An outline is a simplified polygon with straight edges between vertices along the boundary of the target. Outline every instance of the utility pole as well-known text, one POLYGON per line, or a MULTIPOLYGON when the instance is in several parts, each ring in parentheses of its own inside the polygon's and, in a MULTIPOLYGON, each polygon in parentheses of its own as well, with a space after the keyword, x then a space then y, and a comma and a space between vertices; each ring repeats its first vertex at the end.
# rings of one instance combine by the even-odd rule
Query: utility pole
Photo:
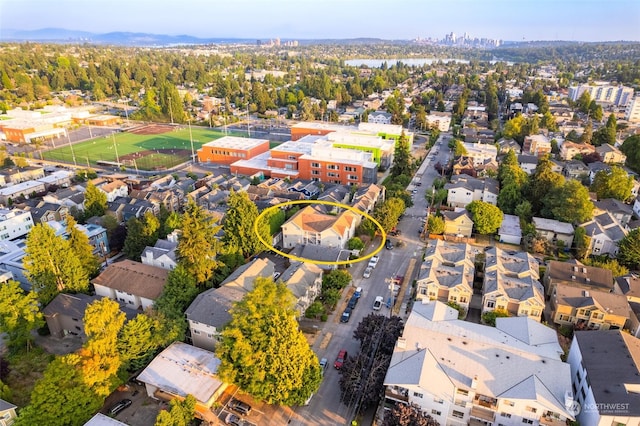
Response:
POLYGON ((171 98, 172 100, 171 96, 168 96, 169 103, 169 107, 170 115, 171 124, 174 124, 172 111, 171 98))
POLYGON ((113 144, 116 157, 116 161, 118 165, 119 168, 120 166, 120 162, 118 153, 117 148, 117 146, 115 138, 115 134, 113 131, 112 136, 113 144))
POLYGON ((74 164, 74 166, 78 167, 77 166, 77 164, 75 154, 73 148, 73 146, 71 142, 69 133, 67 130, 67 136, 70 148, 71 151, 74 164))
POLYGON ((192 152, 191 159, 190 168, 191 170, 191 165, 195 162, 195 158, 192 133, 190 122, 190 120, 189 118, 188 125, 190 138, 191 148, 191 154, 192 152))

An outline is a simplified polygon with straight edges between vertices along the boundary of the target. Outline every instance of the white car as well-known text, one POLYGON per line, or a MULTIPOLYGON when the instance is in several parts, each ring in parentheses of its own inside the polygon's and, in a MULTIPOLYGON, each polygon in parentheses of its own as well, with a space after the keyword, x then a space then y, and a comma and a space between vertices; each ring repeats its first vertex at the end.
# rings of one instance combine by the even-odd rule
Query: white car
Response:
POLYGON ((376 267, 379 260, 379 256, 375 255, 377 256, 374 256, 369 260, 368 267, 374 268, 376 267))
POLYGON ((381 296, 377 296, 375 299, 373 306, 373 310, 380 310, 383 304, 383 297, 381 296))
POLYGON ((364 279, 365 278, 369 278, 371 275, 373 268, 374 267, 368 266, 365 270, 363 274, 364 279))

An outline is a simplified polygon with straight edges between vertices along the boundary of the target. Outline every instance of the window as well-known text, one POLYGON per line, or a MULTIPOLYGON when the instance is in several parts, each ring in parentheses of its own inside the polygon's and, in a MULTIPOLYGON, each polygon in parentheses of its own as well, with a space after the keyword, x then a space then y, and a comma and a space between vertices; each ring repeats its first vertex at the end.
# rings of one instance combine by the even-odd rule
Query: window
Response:
POLYGON ((535 413, 537 412, 537 409, 533 407, 527 406, 525 409, 525 410, 530 412, 535 413))
POLYGON ((327 169, 332 170, 339 170, 339 166, 338 166, 334 164, 329 164, 328 166, 327 164, 327 169))
POLYGON ((510 418, 511 418, 511 414, 510 413, 502 412, 500 414, 501 417, 510 418))
POLYGON ((311 173, 313 175, 320 175, 320 171, 316 170, 312 170, 311 173))
POLYGON ((513 407, 514 405, 514 403, 513 402, 508 400, 504 400, 504 403, 505 405, 513 407))
POLYGON ((355 172, 356 170, 356 168, 351 166, 345 166, 344 169, 345 171, 350 172, 355 172))
POLYGON ((466 407, 467 402, 462 400, 455 400, 455 405, 457 405, 461 407, 466 407))
POLYGON ((459 303, 467 303, 467 298, 465 296, 461 296, 459 301, 461 302, 459 303))
POLYGON ((327 176, 330 177, 339 177, 339 174, 332 172, 327 172, 327 176))
POLYGON ((435 415, 440 416, 441 414, 441 412, 434 409, 432 409, 431 412, 432 415, 435 415))
POLYGON ((296 160, 296 156, 292 155, 289 155, 288 158, 290 160, 296 160))
POLYGON ((534 422, 533 420, 525 418, 523 418, 522 421, 522 423, 529 424, 533 424, 534 422))
POLYGON ((413 391, 413 396, 417 397, 418 398, 423 398, 423 394, 422 393, 414 392, 413 391))
MULTIPOLYGON (((579 383, 582 380, 581 375, 579 370, 577 371, 576 372, 576 377, 579 383)), ((575 390, 574 388, 574 392, 575 394, 575 390)))
POLYGON ((456 418, 462 418, 464 417, 464 413, 456 410, 453 410, 452 412, 452 416, 456 418))
POLYGON ((421 288, 420 290, 420 294, 422 295, 426 295, 427 294, 427 290, 425 288, 421 288))
POLYGON ((443 399, 438 398, 434 398, 434 402, 439 404, 443 404, 444 400, 443 402, 443 399))
POLYGON ((201 334, 199 330, 193 330, 193 333, 197 335, 200 335, 201 334))
POLYGON ((347 176, 349 180, 357 180, 360 178, 356 175, 352 175, 350 174, 347 176))
POLYGON ((490 308, 494 308, 495 306, 495 302, 493 301, 488 301, 487 303, 487 307, 490 308))
POLYGON ((311 165, 311 167, 315 168, 319 168, 320 167, 320 163, 314 162, 312 162, 311 165))
POLYGON ((456 389, 456 393, 462 395, 466 396, 468 395, 468 391, 463 389, 456 389))

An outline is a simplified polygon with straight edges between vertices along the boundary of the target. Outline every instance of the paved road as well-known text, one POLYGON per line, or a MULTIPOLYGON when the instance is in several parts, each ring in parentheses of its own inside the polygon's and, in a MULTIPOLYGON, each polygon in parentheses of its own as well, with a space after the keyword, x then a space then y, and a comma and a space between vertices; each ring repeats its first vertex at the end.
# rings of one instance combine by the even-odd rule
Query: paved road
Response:
MULTIPOLYGON (((372 306, 376 296, 383 296, 385 301, 391 297, 388 280, 396 275, 405 275, 411 260, 415 259, 417 266, 421 262, 424 244, 420 239, 419 232, 423 226, 420 218, 425 217, 427 204, 424 191, 430 190, 434 180, 439 176, 433 167, 436 162, 446 163, 449 155, 448 143, 449 135, 443 134, 436 148, 439 153, 433 159, 425 161, 417 172, 416 177, 408 189, 417 190, 414 196, 414 206, 408 209, 398 226, 402 234, 398 237, 390 237, 392 241, 401 240, 405 244, 390 250, 383 248, 380 252, 380 261, 368 279, 362 277, 367 262, 361 262, 352 266, 349 270, 353 277, 353 288, 345 294, 341 303, 327 322, 315 341, 313 348, 319 358, 327 358, 329 362, 322 385, 308 406, 295 408, 296 414, 290 423, 297 426, 348 425, 353 418, 356 401, 347 401, 348 405, 340 401, 339 372, 333 368, 333 363, 339 351, 345 348, 351 355, 359 351, 359 343, 353 337, 353 331, 361 320, 367 315, 373 312, 372 306), (348 323, 344 324, 339 322, 346 301, 355 287, 363 287, 363 294, 348 323), (422 182, 420 186, 413 186, 418 181, 422 182)), ((403 299, 400 315, 405 316, 405 307, 410 297, 411 282, 408 282, 405 294, 397 295, 403 299)), ((381 241, 377 240, 366 249, 369 254, 380 245, 381 241)), ((361 424, 370 424, 373 419, 372 410, 361 424)), ((390 311, 385 305, 378 313, 386 315, 390 315, 390 311)))

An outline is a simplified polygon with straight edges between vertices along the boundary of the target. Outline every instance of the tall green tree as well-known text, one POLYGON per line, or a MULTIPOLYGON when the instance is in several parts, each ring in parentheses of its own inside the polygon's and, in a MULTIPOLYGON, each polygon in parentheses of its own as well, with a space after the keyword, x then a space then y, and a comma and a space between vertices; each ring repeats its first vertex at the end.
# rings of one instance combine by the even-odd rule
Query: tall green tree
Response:
POLYGON ((179 239, 177 250, 178 260, 195 279, 199 285, 205 283, 210 280, 215 269, 220 265, 216 258, 217 254, 220 250, 220 244, 215 235, 218 233, 221 228, 215 221, 213 217, 207 213, 190 198, 182 218, 182 233, 179 239))
POLYGON ((640 173, 640 135, 633 135, 625 139, 625 140, 620 148, 622 152, 627 156, 626 165, 635 171, 640 173))
POLYGON ((319 387, 322 377, 318 360, 299 328, 294 307, 294 297, 283 283, 274 283, 272 279, 264 278, 257 278, 254 284, 254 289, 230 310, 232 319, 222 332, 222 341, 219 345, 216 352, 221 361, 218 371, 220 378, 226 382, 235 384, 251 395, 270 404, 299 405, 305 402, 319 387))
POLYGON ((640 266, 640 228, 633 228, 619 243, 619 250, 617 256, 618 261, 631 269, 637 270, 640 266))
POLYGON ((627 201, 631 199, 634 182, 634 178, 632 176, 628 175, 626 171, 620 167, 615 165, 611 167, 610 171, 602 170, 596 173, 593 183, 591 187, 591 191, 596 192, 599 200, 607 198, 614 198, 621 201, 627 201))
POLYGON ((502 212, 498 207, 486 202, 480 201, 474 201, 466 206, 467 211, 471 214, 476 231, 482 235, 486 235, 494 233, 500 228, 504 216, 502 212))
POLYGON ((569 179, 562 186, 552 189, 543 200, 543 215, 563 222, 573 223, 577 224, 586 222, 593 217, 594 204, 591 202, 588 189, 578 181, 574 179, 569 179))
POLYGON ((154 308, 172 318, 182 318, 186 309, 196 297, 199 292, 197 285, 196 278, 192 276, 183 264, 179 263, 176 268, 169 272, 167 282, 160 297, 154 302, 154 308))
POLYGON ((20 411, 14 426, 46 425, 51 426, 80 426, 85 424, 102 406, 104 402, 104 397, 99 396, 85 383, 84 378, 78 366, 80 362, 80 357, 74 353, 57 358, 47 366, 44 375, 36 384, 31 394, 29 404, 20 411))
POLYGON ((95 216, 102 216, 105 214, 107 207, 107 195, 102 191, 96 187, 93 183, 89 182, 87 185, 85 193, 84 210, 84 217, 88 219, 95 216))
POLYGON ((125 314, 121 311, 120 306, 117 302, 108 298, 104 298, 94 302, 87 306, 83 320, 87 341, 78 353, 81 359, 79 364, 85 384, 98 395, 106 397, 117 387, 117 373, 122 364, 122 360, 118 351, 118 336, 126 319, 125 314))
POLYGON ((170 410, 161 410, 156 419, 155 426, 188 426, 194 417, 196 405, 196 400, 193 395, 189 394, 182 400, 176 399, 172 399, 170 403, 170 410))
POLYGON ((147 246, 153 246, 156 242, 159 236, 160 230, 160 223, 157 217, 147 210, 142 219, 132 217, 127 223, 127 235, 124 242, 123 251, 128 258, 139 261, 142 253, 147 246))
POLYGON ((31 331, 44 325, 44 319, 39 307, 37 296, 34 292, 25 293, 20 287, 18 282, 12 280, 0 286, 0 330, 6 332, 8 337, 7 342, 7 346, 13 351, 30 348, 33 341, 33 337, 31 331))
POLYGON ((90 243, 89 237, 83 232, 75 226, 76 222, 74 218, 68 215, 66 229, 71 250, 78 258, 84 270, 89 278, 94 277, 98 273, 100 265, 100 261, 97 256, 93 254, 93 247, 90 243))
POLYGON ((538 215, 542 209, 543 205, 542 203, 548 193, 562 186, 565 181, 564 177, 560 174, 552 171, 552 163, 548 155, 539 159, 538 163, 534 171, 529 180, 529 184, 526 191, 527 198, 531 203, 534 210, 534 215, 538 215))
POLYGON ((47 304, 60 292, 87 292, 89 284, 88 276, 80 261, 71 248, 69 241, 55 235, 54 230, 47 224, 38 223, 32 228, 27 237, 25 251, 26 255, 23 259, 25 274, 35 289, 43 306, 47 304))
POLYGON ((445 223, 444 219, 440 216, 434 214, 430 215, 427 223, 427 227, 430 234, 440 235, 444 233, 445 229, 445 223))
MULTIPOLYGON (((223 241, 225 246, 237 248, 242 254, 246 258, 265 250, 266 247, 260 241, 254 230, 254 226, 259 214, 257 207, 249 198, 246 192, 237 192, 231 191, 228 201, 228 208, 223 221, 223 225, 224 234, 223 241)), ((269 222, 262 219, 258 225, 258 230, 262 238, 266 241, 271 241, 271 236, 269 222)))
POLYGON ((393 162, 390 172, 391 176, 398 176, 402 175, 411 176, 414 169, 413 159, 411 155, 409 142, 407 136, 403 132, 396 142, 395 146, 393 162))
POLYGON ((376 219, 382 228, 387 232, 394 228, 398 223, 400 216, 405 210, 405 205, 404 201, 398 198, 393 197, 385 200, 383 204, 375 209, 373 215, 374 219, 376 219))

